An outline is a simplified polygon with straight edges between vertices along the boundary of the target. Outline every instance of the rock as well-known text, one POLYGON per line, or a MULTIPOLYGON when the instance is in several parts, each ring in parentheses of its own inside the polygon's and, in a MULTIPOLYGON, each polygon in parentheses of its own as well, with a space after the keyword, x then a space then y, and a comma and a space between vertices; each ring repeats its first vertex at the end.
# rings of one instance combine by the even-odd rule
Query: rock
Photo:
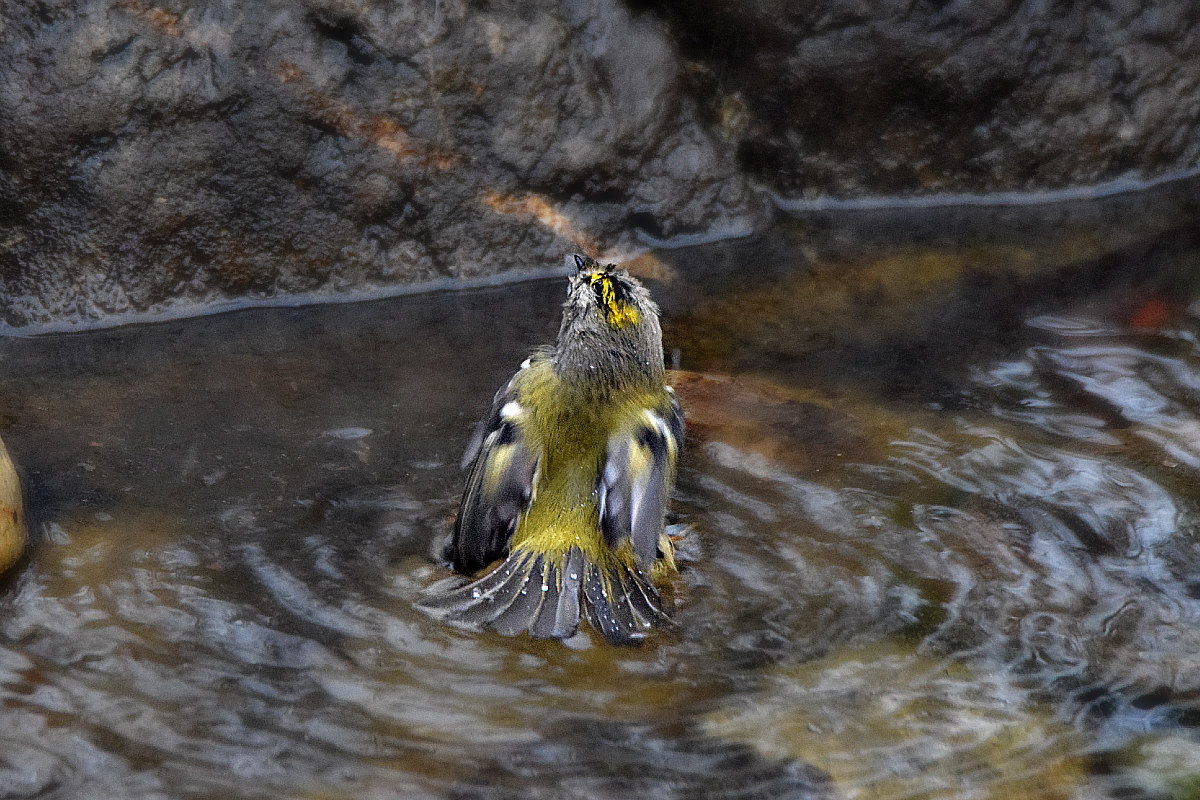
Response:
POLYGON ((838 0, 799 4, 778 0, 737 3, 726 0, 646 0, 640 4, 670 19, 683 53, 712 74, 720 95, 734 95, 745 107, 745 133, 740 138, 741 163, 754 178, 788 199, 1009 191, 1036 192, 1101 183, 1128 176, 1143 180, 1195 168, 1200 162, 1200 63, 1190 56, 1200 44, 1200 10, 1184 0, 1153 4, 1142 1, 1080 5, 1010 0, 968 3, 838 0))
POLYGON ((712 140, 679 78, 680 62, 664 23, 611 2, 537 6, 517 3, 411 2, 381 5, 367 2, 153 3, 148 0, 89 0, 69 8, 34 2, 8 4, 0 14, 0 103, 7 110, 0 120, 0 320, 12 327, 107 320, 282 295, 360 292, 558 265, 566 250, 618 251, 635 248, 639 228, 663 236, 751 226, 763 220, 766 205, 747 190, 730 144, 712 140))
POLYGON ((784 201, 965 192, 1038 192, 1129 178, 1148 180, 1195 168, 1200 157, 1200 62, 1191 57, 1200 36, 1200 13, 1183 0, 1151 4, 1139 0, 1075 9, 1056 3, 821 0, 813 3, 646 0, 572 0, 563 4, 481 0, 238 2, 222 0, 83 0, 70 4, 17 0, 0 13, 0 322, 8 326, 67 327, 189 311, 280 296, 327 297, 548 268, 577 248, 620 259, 649 244, 676 244, 751 232, 770 222, 771 193, 784 201))

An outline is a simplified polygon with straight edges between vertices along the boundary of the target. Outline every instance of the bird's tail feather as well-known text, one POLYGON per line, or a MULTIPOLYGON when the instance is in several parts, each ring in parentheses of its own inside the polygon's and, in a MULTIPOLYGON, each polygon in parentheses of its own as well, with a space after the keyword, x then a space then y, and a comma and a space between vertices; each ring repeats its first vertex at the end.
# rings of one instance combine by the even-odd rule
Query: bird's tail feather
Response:
POLYGON ((562 553, 541 553, 518 547, 500 566, 479 579, 443 589, 436 584, 418 605, 441 619, 474 627, 488 627, 509 636, 526 631, 536 638, 568 638, 577 631, 582 610, 593 627, 614 643, 635 644, 645 637, 650 628, 667 620, 659 595, 647 577, 634 567, 618 562, 600 564, 587 559, 577 547, 562 553))

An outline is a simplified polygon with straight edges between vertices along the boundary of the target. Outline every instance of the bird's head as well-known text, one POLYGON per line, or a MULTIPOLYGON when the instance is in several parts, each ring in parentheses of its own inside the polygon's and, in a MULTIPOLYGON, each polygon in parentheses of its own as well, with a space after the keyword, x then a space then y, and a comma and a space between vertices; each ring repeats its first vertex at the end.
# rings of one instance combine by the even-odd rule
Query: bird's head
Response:
POLYGON ((581 316, 591 317, 615 331, 638 326, 649 316, 657 317, 658 311, 647 290, 625 270, 613 264, 603 265, 589 257, 576 254, 568 257, 576 269, 568 287, 569 303, 581 316))
POLYGON ((613 264, 602 265, 590 257, 576 254, 567 257, 568 264, 575 270, 569 281, 567 298, 557 346, 560 361, 567 367, 585 367, 592 373, 625 375, 635 372, 660 381, 663 367, 659 311, 646 288, 626 271, 613 264))

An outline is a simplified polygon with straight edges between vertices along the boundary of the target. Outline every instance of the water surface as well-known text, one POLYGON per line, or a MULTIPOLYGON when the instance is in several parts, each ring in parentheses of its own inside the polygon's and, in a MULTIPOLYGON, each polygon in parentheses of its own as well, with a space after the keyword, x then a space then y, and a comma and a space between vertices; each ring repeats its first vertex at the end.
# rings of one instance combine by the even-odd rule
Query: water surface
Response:
POLYGON ((784 222, 770 236, 649 256, 635 266, 652 275, 691 430, 671 517, 693 528, 693 557, 674 587, 676 630, 626 650, 584 636, 565 644, 454 630, 412 608, 422 588, 443 575, 428 554, 449 529, 462 485, 458 460, 477 416, 530 348, 553 337, 565 283, 558 280, 340 306, 268 309, 82 334, 0 340, 2 434, 22 468, 36 541, 28 560, 0 589, 0 795, 36 798, 485 798, 748 797, 945 798, 1190 796, 1200 777, 1200 488, 1200 288, 1194 280, 1200 249, 1179 202, 1142 219, 1126 199, 1075 219, 1054 208, 980 225, 928 210, 814 215, 784 222))

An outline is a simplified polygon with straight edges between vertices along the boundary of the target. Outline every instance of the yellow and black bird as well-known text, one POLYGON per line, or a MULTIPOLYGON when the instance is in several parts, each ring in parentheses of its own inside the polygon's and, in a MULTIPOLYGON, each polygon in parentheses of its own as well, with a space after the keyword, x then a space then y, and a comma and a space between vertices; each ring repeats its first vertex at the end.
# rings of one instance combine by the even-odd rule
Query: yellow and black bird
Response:
POLYGON ((649 574, 657 561, 673 569, 672 546, 664 531, 664 517, 684 434, 683 412, 666 383, 658 309, 645 288, 625 271, 576 254, 557 344, 536 351, 496 395, 489 413, 481 421, 463 459, 470 473, 446 556, 457 571, 473 576, 503 557, 502 563, 471 582, 425 597, 420 605, 444 619, 515 634, 525 631, 538 638, 566 638, 577 632, 581 614, 611 642, 636 643, 667 616, 649 574))

